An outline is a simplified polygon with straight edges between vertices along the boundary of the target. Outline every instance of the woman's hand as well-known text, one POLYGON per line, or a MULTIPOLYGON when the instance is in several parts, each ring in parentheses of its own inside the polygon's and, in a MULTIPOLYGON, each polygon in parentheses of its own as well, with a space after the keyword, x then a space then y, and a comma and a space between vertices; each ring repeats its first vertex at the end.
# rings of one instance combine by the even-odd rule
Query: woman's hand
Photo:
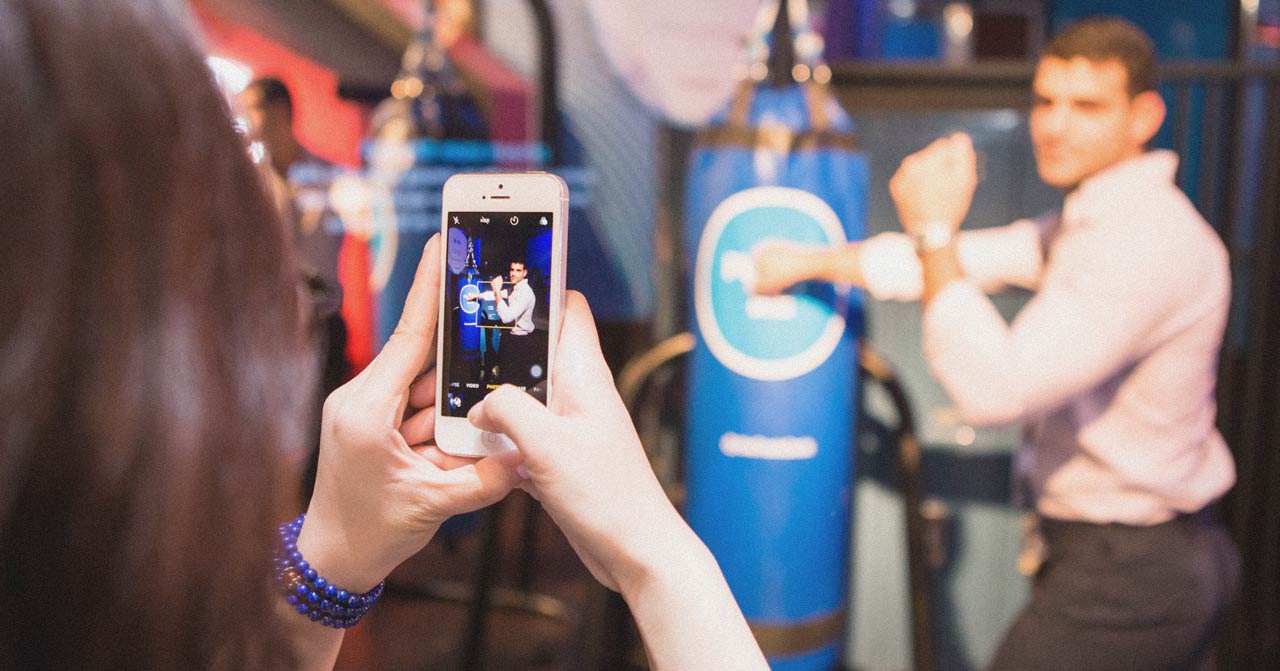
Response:
POLYGON ((468 417, 479 428, 508 434, 522 455, 529 480, 519 485, 539 499, 594 576, 603 584, 622 593, 635 617, 652 669, 704 669, 767 670, 766 663, 712 555, 676 512, 655 476, 603 358, 589 308, 580 294, 570 291, 552 375, 553 397, 550 410, 516 387, 502 386, 473 408, 468 417))
POLYGON ((630 574, 645 571, 645 563, 673 538, 685 538, 676 530, 687 529, 657 481, 603 358, 589 307, 579 292, 569 292, 552 377, 553 398, 550 410, 524 392, 508 385, 497 389, 471 410, 468 419, 482 429, 504 433, 514 441, 524 458, 523 468, 529 479, 520 486, 539 499, 596 578, 615 591, 630 574))
POLYGON ((324 404, 320 452, 315 489, 297 546, 315 569, 337 586, 360 593, 372 588, 400 563, 423 548, 446 518, 483 507, 502 499, 521 479, 514 473, 521 457, 511 452, 478 460, 447 457, 434 448, 435 403, 434 344, 439 294, 440 254, 438 235, 427 243, 397 329, 379 354, 361 374, 331 394, 324 404))

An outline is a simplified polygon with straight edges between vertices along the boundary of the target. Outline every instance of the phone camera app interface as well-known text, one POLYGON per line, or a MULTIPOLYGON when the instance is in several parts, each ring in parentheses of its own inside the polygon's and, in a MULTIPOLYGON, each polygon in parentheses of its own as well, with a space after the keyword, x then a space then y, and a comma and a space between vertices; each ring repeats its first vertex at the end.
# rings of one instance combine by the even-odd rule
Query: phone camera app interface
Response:
POLYGON ((552 213, 548 212, 448 212, 446 310, 443 347, 446 359, 443 363, 444 415, 462 417, 490 391, 506 383, 521 387, 545 404, 551 274, 552 213))

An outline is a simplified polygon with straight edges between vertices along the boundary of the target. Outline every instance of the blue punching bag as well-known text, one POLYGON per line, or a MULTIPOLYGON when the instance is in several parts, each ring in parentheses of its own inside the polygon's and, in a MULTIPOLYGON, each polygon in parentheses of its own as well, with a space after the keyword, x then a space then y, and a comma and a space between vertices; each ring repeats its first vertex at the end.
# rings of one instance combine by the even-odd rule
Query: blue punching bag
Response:
POLYGON ((845 630, 855 401, 856 324, 860 308, 846 286, 801 285, 776 298, 752 295, 752 248, 767 238, 811 245, 837 245, 863 237, 868 179, 868 160, 858 151, 851 121, 823 86, 830 74, 820 60, 821 40, 809 30, 804 2, 773 3, 762 9, 762 37, 755 45, 755 81, 744 83, 736 99, 699 137, 691 159, 687 196, 686 249, 696 250, 693 293, 698 341, 689 369, 689 406, 686 458, 688 521, 714 554, 774 670, 830 670, 839 666, 845 630), (764 41, 772 24, 772 49, 764 41))
POLYGON ((458 294, 458 308, 463 314, 458 325, 459 332, 457 337, 464 355, 479 353, 481 341, 481 295, 485 290, 485 283, 477 267, 476 258, 479 252, 481 241, 477 239, 470 239, 461 228, 451 228, 446 242, 447 248, 446 256, 450 271, 457 275, 455 290, 458 294))

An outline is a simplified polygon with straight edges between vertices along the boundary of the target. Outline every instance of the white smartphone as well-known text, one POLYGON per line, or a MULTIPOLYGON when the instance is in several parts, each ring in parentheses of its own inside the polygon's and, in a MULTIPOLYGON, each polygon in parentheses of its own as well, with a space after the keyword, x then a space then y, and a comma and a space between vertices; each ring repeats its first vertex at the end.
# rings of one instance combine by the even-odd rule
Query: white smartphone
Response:
POLYGON ((561 178, 547 172, 455 174, 443 186, 441 292, 438 325, 436 440, 440 450, 452 455, 480 457, 515 448, 506 435, 479 431, 466 420, 467 412, 490 392, 503 384, 515 384, 545 404, 552 397, 551 374, 564 307, 565 263, 568 216, 568 188, 561 178))

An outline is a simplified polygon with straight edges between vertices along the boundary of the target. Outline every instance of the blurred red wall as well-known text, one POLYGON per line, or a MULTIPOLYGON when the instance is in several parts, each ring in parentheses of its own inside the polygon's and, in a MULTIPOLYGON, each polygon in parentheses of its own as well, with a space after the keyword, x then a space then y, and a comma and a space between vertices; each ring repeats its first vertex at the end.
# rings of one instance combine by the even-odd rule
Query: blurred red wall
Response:
MULTIPOLYGON (((276 76, 290 88, 295 108, 295 131, 301 143, 314 153, 337 164, 353 168, 360 167, 359 144, 367 129, 370 110, 361 105, 339 98, 337 73, 273 41, 244 25, 228 21, 196 5, 192 8, 206 36, 210 53, 236 61, 252 69, 254 76, 276 76)), ((369 260, 367 247, 363 241, 347 236, 339 259, 339 276, 344 288, 343 315, 349 330, 347 354, 357 372, 366 365, 373 355, 374 304, 368 288, 369 260)))

